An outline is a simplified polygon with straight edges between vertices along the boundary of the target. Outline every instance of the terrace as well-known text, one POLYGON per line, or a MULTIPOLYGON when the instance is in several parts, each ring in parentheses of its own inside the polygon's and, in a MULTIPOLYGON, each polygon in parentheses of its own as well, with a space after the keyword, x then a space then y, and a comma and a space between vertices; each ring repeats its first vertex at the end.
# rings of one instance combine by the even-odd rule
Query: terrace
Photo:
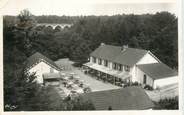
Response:
POLYGON ((94 78, 89 75, 85 74, 80 68, 77 68, 72 65, 73 63, 73 62, 67 59, 61 59, 55 62, 59 67, 63 69, 60 73, 48 73, 43 75, 45 85, 51 85, 55 86, 55 87, 58 92, 63 98, 69 95, 78 93, 82 93, 98 91, 109 90, 122 88, 118 86, 116 86, 107 82, 104 82, 94 78))
MULTIPOLYGON (((117 89, 121 87, 117 86, 116 86, 107 82, 104 82, 96 79, 86 74, 85 74, 80 70, 76 68, 74 68, 73 71, 76 75, 77 76, 81 77, 78 79, 80 80, 85 84, 86 84, 90 87, 92 91, 99 91, 106 90, 117 89)), ((71 71, 65 71, 65 73, 69 73, 71 71)))

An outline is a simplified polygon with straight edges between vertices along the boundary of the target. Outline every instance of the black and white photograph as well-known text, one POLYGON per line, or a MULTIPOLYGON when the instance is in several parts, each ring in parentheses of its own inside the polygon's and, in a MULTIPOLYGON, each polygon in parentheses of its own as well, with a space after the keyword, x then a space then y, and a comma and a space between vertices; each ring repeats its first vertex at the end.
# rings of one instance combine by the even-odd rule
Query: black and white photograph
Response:
POLYGON ((151 111, 158 110, 179 110, 179 85, 178 34, 178 17, 179 13, 177 4, 177 0, 172 0, 159 2, 159 0, 142 2, 134 0, 66 0, 7 0, 4 5, 1 11, 3 19, 2 57, 3 65, 2 64, 3 103, 2 107, 4 112, 41 111, 108 111, 147 110, 151 111))

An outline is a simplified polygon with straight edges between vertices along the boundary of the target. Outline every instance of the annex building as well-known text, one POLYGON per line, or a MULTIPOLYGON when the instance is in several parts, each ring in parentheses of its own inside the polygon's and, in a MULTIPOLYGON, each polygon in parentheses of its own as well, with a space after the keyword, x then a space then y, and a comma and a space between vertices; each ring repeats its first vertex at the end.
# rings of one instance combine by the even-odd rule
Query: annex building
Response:
POLYGON ((57 64, 50 59, 38 52, 37 52, 31 56, 27 59, 25 64, 26 66, 25 70, 26 72, 31 74, 34 73, 36 73, 34 74, 38 77, 36 79, 37 83, 39 83, 43 84, 44 83, 44 79, 45 80, 55 79, 57 77, 49 76, 47 77, 46 75, 44 78, 44 74, 54 73, 58 73, 62 70, 56 65, 57 64))
POLYGON ((138 49, 134 48, 130 48, 127 46, 120 47, 120 46, 107 45, 103 43, 101 43, 101 45, 90 54, 90 61, 84 64, 84 68, 86 72, 94 76, 98 76, 99 78, 109 82, 113 84, 117 84, 131 82, 137 82, 143 85, 148 85, 154 88, 154 89, 157 88, 176 83, 178 82, 178 73, 174 70, 169 67, 165 64, 160 61, 157 57, 148 50, 138 49))

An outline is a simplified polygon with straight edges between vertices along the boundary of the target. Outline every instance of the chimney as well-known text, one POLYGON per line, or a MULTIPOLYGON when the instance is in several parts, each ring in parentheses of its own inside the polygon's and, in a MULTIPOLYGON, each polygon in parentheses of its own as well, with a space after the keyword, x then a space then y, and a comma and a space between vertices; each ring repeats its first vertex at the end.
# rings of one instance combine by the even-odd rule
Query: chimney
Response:
POLYGON ((127 50, 125 49, 128 48, 128 45, 123 45, 121 48, 122 52, 123 51, 127 50))

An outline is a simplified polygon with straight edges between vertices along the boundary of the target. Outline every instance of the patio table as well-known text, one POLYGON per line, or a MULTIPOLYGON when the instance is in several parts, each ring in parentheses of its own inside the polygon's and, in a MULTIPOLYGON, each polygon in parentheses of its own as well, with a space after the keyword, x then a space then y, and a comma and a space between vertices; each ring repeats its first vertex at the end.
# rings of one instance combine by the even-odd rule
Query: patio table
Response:
POLYGON ((60 73, 60 75, 65 76, 67 74, 65 73, 60 73))
POLYGON ((87 86, 90 86, 90 84, 88 83, 84 84, 87 86))
POLYGON ((70 77, 65 77, 67 76, 63 77, 63 79, 68 80, 69 78, 70 77))
POLYGON ((84 93, 83 89, 81 88, 80 88, 75 91, 78 93, 84 93))
POLYGON ((74 78, 79 79, 81 77, 77 76, 74 76, 74 78))
POLYGON ((74 84, 73 83, 73 88, 76 89, 78 88, 78 85, 74 84))
POLYGON ((72 72, 71 74, 70 72, 70 75, 74 75, 76 74, 72 72))
POLYGON ((72 85, 74 83, 71 81, 67 83, 69 84, 67 85, 72 85))

